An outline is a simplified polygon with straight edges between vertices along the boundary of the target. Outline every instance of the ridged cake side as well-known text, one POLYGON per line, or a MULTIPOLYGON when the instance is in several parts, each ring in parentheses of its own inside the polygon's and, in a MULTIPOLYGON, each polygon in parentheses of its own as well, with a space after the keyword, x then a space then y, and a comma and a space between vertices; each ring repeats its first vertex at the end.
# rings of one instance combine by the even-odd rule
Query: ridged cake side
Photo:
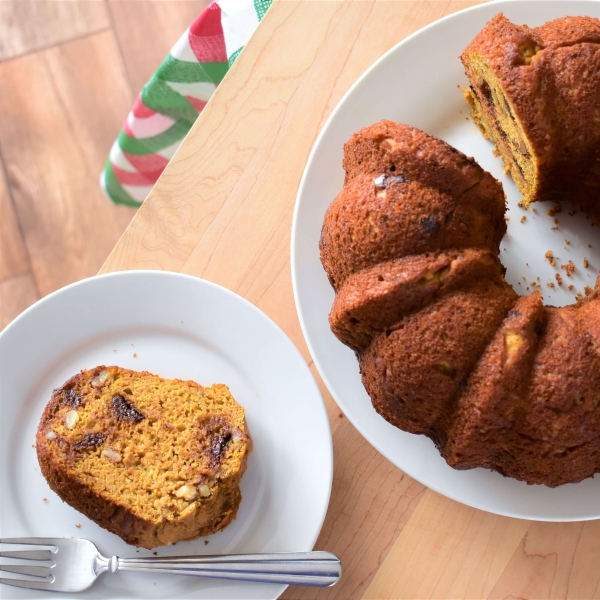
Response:
POLYGON ((116 367, 100 366, 76 375, 55 391, 42 416, 36 438, 36 448, 41 469, 51 488, 65 501, 101 526, 118 535, 130 544, 150 548, 210 534, 224 528, 235 518, 241 498, 239 486, 252 445, 245 421, 244 409, 236 403, 226 385, 217 384, 207 389, 192 381, 166 380, 147 372, 138 372, 116 367))
POLYGON ((378 413, 402 430, 431 437, 450 466, 460 469, 484 467, 527 482, 556 486, 590 477, 600 469, 600 291, 573 306, 562 308, 544 307, 539 292, 520 298, 504 280, 504 271, 498 259, 499 244, 505 230, 502 186, 475 163, 445 143, 408 126, 384 121, 355 133, 345 147, 346 184, 325 217, 320 244, 322 263, 337 294, 329 317, 333 334, 357 352, 363 383, 378 413))

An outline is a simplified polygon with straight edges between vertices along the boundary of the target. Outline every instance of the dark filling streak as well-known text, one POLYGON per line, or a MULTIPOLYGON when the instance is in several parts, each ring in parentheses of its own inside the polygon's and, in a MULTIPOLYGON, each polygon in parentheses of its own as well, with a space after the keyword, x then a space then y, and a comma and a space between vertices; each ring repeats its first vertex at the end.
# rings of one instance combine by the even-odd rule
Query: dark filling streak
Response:
POLYGON ((231 433, 228 432, 226 433, 223 432, 218 434, 213 438, 211 446, 210 451, 212 455, 215 460, 220 460, 224 450, 231 438, 231 433))
POLYGON ((490 87, 487 81, 483 81, 480 87, 480 89, 484 99, 486 100, 488 104, 494 105, 493 100, 492 92, 490 87))
POLYGON ((75 450, 94 449, 101 445, 106 439, 106 435, 99 433, 95 433, 89 434, 79 441, 74 443, 73 446, 75 450))
POLYGON ((208 468, 214 471, 218 470, 228 443, 231 439, 232 435, 229 430, 218 427, 218 429, 209 432, 203 445, 202 453, 206 456, 208 468))
POLYGON ((435 236, 439 233, 440 227, 440 223, 432 217, 421 218, 420 226, 423 231, 429 235, 435 236))
POLYGON ((62 395, 63 397, 63 402, 68 405, 74 408, 80 407, 84 403, 82 403, 80 395, 72 388, 67 388, 69 389, 64 390, 62 395))
POLYGON ((130 402, 120 395, 115 395, 112 399, 112 409, 118 419, 123 419, 135 422, 139 422, 147 418, 135 408, 130 402))

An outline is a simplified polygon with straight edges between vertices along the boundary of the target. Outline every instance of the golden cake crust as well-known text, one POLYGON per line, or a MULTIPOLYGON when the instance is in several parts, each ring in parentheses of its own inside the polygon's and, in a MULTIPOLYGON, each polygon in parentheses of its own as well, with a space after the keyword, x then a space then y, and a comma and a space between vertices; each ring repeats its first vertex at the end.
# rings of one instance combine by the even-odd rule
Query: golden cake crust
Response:
POLYGON ((377 412, 394 425, 406 431, 431 437, 450 466, 459 469, 482 467, 534 484, 554 486, 581 481, 600 471, 600 278, 593 293, 573 306, 561 308, 544 307, 539 291, 520 298, 504 279, 504 271, 498 258, 500 240, 505 230, 502 186, 473 162, 443 142, 410 127, 385 121, 355 133, 345 147, 346 184, 325 215, 320 245, 322 263, 337 294, 329 318, 333 333, 356 352, 364 385, 377 412))
POLYGON ((244 410, 233 398, 226 385, 218 384, 206 388, 192 381, 166 380, 147 372, 138 372, 116 367, 100 366, 75 375, 54 392, 41 418, 36 438, 38 460, 43 474, 52 489, 66 502, 100 525, 134 545, 149 548, 208 535, 224 528, 235 518, 241 497, 239 485, 253 445, 245 422, 244 410))

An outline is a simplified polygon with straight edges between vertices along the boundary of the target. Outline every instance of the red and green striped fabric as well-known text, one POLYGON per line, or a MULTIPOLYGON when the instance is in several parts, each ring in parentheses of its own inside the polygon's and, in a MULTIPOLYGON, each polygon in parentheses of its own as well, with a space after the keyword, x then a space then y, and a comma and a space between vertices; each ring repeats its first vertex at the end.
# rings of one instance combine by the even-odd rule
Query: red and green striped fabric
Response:
POLYGON ((122 130, 113 145, 101 177, 101 184, 107 195, 116 203, 137 207, 142 203, 200 113, 258 25, 273 0, 215 0, 200 15, 183 35, 139 95, 125 122, 122 130))

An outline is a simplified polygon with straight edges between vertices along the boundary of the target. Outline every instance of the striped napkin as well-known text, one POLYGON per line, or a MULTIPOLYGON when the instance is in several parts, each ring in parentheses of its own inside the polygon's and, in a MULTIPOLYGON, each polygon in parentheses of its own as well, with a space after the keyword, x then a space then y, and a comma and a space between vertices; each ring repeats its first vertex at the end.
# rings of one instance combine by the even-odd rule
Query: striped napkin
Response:
POLYGON ((129 114, 117 139, 113 145, 101 176, 101 187, 115 203, 137 207, 142 203, 221 81, 253 33, 273 0, 214 0, 200 15, 175 45, 168 56, 142 90, 129 114))

